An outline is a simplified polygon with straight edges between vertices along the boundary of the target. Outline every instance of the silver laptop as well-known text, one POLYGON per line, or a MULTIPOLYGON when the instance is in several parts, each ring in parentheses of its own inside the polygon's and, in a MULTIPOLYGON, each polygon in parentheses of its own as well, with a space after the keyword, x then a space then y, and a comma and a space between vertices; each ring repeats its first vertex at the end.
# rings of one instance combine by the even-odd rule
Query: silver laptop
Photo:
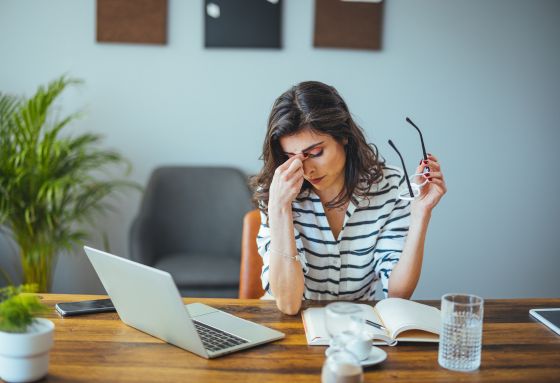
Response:
POLYGON ((85 251, 115 307, 122 321, 126 324, 146 333, 205 358, 213 358, 283 338, 284 334, 255 323, 242 319, 201 303, 184 304, 170 274, 108 253, 84 246, 85 251))

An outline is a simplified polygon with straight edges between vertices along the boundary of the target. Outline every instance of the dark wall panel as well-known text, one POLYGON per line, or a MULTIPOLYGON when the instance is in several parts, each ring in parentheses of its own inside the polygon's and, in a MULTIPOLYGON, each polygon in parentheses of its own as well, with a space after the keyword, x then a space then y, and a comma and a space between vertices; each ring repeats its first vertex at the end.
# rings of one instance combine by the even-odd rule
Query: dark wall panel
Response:
POLYGON ((281 18, 282 0, 205 0, 205 47, 274 48, 281 48, 281 18))

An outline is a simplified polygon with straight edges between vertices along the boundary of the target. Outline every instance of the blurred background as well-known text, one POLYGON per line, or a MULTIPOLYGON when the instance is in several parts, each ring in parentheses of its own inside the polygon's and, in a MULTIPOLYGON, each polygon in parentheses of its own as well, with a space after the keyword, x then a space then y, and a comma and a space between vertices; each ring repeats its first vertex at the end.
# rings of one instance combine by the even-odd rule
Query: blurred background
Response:
MULTIPOLYGON (((319 80, 337 88, 368 137, 390 164, 400 164, 386 140, 393 139, 404 155, 409 171, 417 165, 422 152, 416 132, 404 120, 408 116, 423 130, 427 151, 439 157, 450 189, 432 215, 421 279, 413 299, 437 299, 445 292, 470 292, 489 298, 526 297, 557 297, 560 293, 560 242, 557 237, 560 213, 558 169, 560 134, 560 2, 556 0, 387 0, 384 5, 381 51, 370 51, 313 47, 314 0, 283 0, 282 5, 282 49, 204 48, 204 0, 168 0, 167 45, 151 45, 96 42, 96 2, 92 0, 0 0, 0 91, 29 96, 40 86, 63 74, 83 79, 85 84, 64 93, 59 104, 61 114, 83 109, 87 114, 70 129, 104 135, 104 146, 116 149, 134 164, 130 178, 145 186, 152 169, 164 165, 228 165, 237 167, 250 176, 261 168, 260 155, 269 111, 276 97, 299 81, 319 80)), ((64 293, 104 293, 83 252, 58 258, 52 291, 64 293)), ((108 233, 112 252, 126 257, 128 253, 128 233, 131 222, 138 210, 141 194, 131 192, 129 197, 119 199, 118 210, 98 222, 108 233)), ((16 278, 21 272, 15 245, 0 237, 0 266, 16 278)))

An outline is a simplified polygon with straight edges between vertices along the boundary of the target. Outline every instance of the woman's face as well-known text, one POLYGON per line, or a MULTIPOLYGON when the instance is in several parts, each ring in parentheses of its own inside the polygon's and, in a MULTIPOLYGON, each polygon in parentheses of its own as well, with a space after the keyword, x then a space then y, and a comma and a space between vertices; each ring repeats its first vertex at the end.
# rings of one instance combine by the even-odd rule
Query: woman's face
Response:
POLYGON ((309 129, 304 129, 293 135, 280 138, 280 144, 283 151, 289 158, 300 153, 304 155, 303 162, 304 178, 309 181, 316 191, 338 194, 344 185, 344 173, 346 157, 345 153, 344 146, 328 134, 321 134, 309 129))

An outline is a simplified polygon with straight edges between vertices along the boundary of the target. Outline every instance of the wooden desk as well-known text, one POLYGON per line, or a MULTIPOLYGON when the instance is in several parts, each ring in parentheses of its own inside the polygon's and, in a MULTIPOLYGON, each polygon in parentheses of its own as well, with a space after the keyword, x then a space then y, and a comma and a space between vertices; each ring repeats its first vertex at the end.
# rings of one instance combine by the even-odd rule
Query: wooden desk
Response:
MULTIPOLYGON (((300 316, 287 316, 279 313, 272 301, 221 299, 200 299, 199 301, 239 316, 284 332, 286 339, 212 360, 207 360, 168 344, 123 324, 115 313, 106 313, 63 319, 53 311, 49 316, 57 326, 47 382, 266 382, 320 382, 320 373, 324 358, 324 346, 307 346, 300 316)), ((560 337, 529 316, 528 309, 538 307, 560 307, 560 299, 525 299, 521 300, 486 300, 483 333, 482 364, 478 371, 470 373, 451 372, 442 368, 437 363, 437 344, 401 344, 395 347, 383 347, 388 353, 388 359, 382 364, 365 369, 365 382, 397 381, 402 382, 457 382, 478 381, 560 382, 560 337)), ((56 302, 103 298, 98 296, 43 294, 44 301, 53 307, 56 302)), ((323 305, 316 302, 304 302, 305 307, 323 305)), ((439 307, 439 301, 427 301, 426 303, 439 307)), ((192 303, 194 299, 185 299, 185 303, 192 303)))

